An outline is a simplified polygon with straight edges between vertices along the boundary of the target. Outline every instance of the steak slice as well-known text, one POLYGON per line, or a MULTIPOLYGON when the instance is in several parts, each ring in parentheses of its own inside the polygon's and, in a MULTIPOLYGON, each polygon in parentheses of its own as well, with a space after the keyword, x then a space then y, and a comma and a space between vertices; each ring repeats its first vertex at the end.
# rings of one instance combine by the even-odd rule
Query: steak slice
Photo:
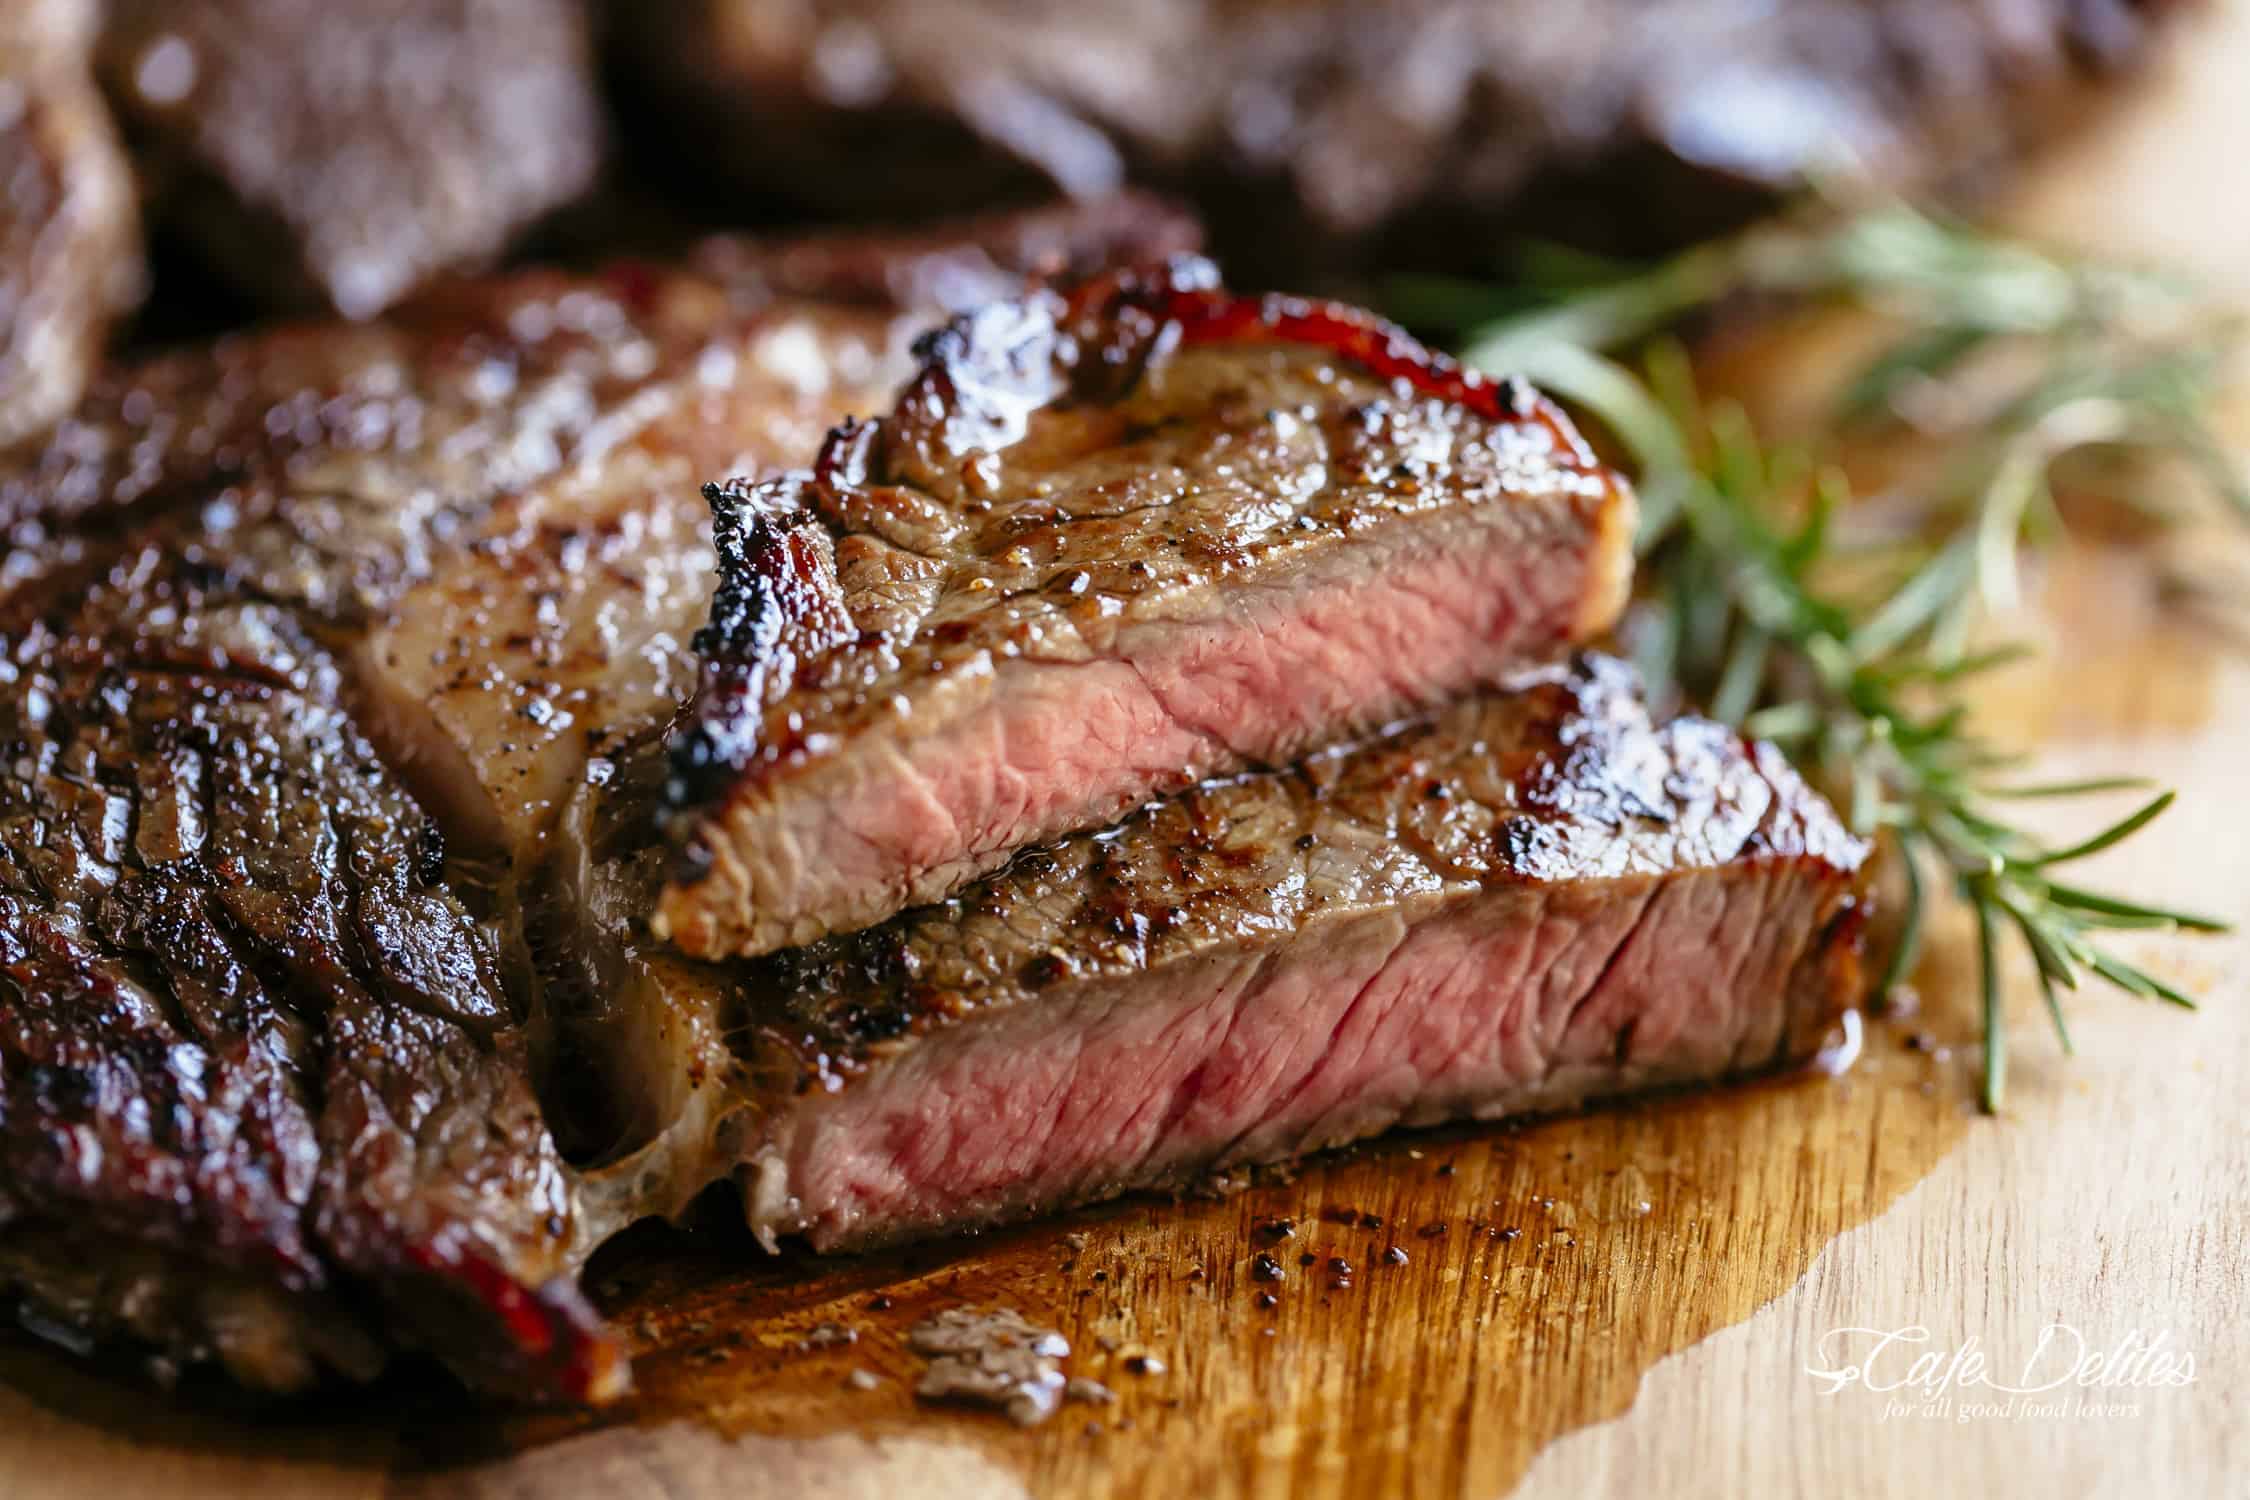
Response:
POLYGON ((1595 0, 1560 7, 1537 0, 1255 0, 1127 0, 1102 6, 1009 0, 684 0, 671 6, 615 6, 622 53, 648 86, 644 110, 686 112, 706 167, 834 212, 891 217, 1017 197, 1108 191, 1129 180, 1186 196, 1208 217, 1224 265, 1284 285, 1367 265, 1490 272, 1494 247, 1527 232, 1610 250, 1642 250, 1710 235, 1854 161, 1888 186, 1960 185, 2083 116, 2091 86, 2143 58, 2175 0, 1595 0))
POLYGON ((535 221, 588 188, 600 162, 604 129, 581 0, 367 0, 342 6, 291 0, 113 0, 101 51, 102 70, 165 213, 196 241, 213 267, 261 300, 371 317, 441 270, 488 263, 535 221))
MULTIPOLYGON (((353 649, 354 673, 379 740, 408 760, 414 783, 463 852, 533 869, 562 802, 585 774, 606 775, 612 747, 672 715, 693 692, 697 669, 688 643, 708 616, 718 568, 699 484, 712 473, 773 470, 816 449, 823 432, 848 413, 881 410, 913 370, 912 339, 952 308, 1019 292, 1026 273, 1068 271, 1193 245, 1194 225, 1163 205, 1131 197, 1108 203, 950 223, 911 237, 844 235, 775 242, 715 241, 686 272, 643 279, 609 358, 644 370, 586 412, 588 442, 539 482, 501 499, 477 525, 475 540, 432 548, 426 573, 376 613, 353 649)), ((592 290, 568 281, 523 304, 545 314, 592 290)))
POLYGON ((692 679, 686 639, 709 606, 709 545, 689 475, 772 462, 911 369, 904 327, 939 316, 945 296, 992 296, 1034 271, 1189 244, 1193 225, 1143 199, 958 224, 928 237, 716 244, 691 268, 618 267, 597 277, 537 272, 444 285, 378 323, 285 326, 110 372, 47 439, 0 454, 0 1198, 0 1281, 31 1326, 66 1342, 137 1340, 170 1364, 212 1358, 252 1385, 291 1390, 331 1373, 367 1375, 400 1346, 431 1348, 475 1384, 520 1395, 600 1399, 624 1387, 622 1356, 573 1288, 591 1234, 532 1084, 537 1043, 516 885, 541 858, 548 820, 613 725, 661 729, 692 679))
POLYGON ((1466 372, 1366 314, 1326 304, 1224 293, 1206 263, 1186 259, 984 308, 927 339, 923 368, 885 419, 837 429, 811 476, 713 489, 723 582, 698 648, 706 658, 696 706, 676 740, 670 794, 684 860, 657 907, 655 931, 698 957, 762 952, 867 925, 993 869, 1026 844, 1109 822, 1142 800, 1251 764, 1277 763, 1443 701, 1613 623, 1627 583, 1634 503, 1554 407, 1520 384, 1466 372))
POLYGON ((1806 1058, 1858 992, 1867 851, 1771 749, 1702 719, 1652 725, 1621 664, 1586 658, 1523 676, 1414 725, 1280 769, 1215 781, 1137 812, 1115 828, 1027 851, 983 883, 875 928, 723 968, 691 965, 642 943, 630 918, 660 852, 631 850, 632 801, 573 813, 587 844, 579 872, 591 931, 611 935, 585 988, 612 1001, 605 1027, 624 1087, 643 1087, 652 1133, 588 1183, 587 1227, 680 1206, 711 1178, 737 1171, 760 1234, 802 1233, 824 1250, 974 1226, 1142 1188, 1183 1186, 1213 1168, 1282 1160, 1401 1126, 1549 1111, 1636 1090, 1741 1076, 1806 1058))
POLYGON ((100 355, 110 317, 127 311, 140 295, 141 267, 134 185, 87 64, 96 19, 93 0, 21 0, 0 10, 0 216, 0 446, 41 430, 73 405, 100 355))

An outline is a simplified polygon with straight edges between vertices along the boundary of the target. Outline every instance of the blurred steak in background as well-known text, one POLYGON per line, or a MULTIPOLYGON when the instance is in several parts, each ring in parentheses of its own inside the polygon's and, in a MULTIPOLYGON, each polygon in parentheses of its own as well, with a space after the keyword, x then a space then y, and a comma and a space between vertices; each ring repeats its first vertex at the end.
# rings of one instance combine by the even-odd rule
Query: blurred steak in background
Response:
POLYGON ((1886 182, 1953 185, 2005 160, 2060 118, 2084 82, 2139 58, 2169 0, 1607 0, 1568 6, 1517 0, 1409 0, 1376 6, 1318 0, 687 0, 611 8, 619 45, 656 118, 681 113, 670 144, 743 181, 826 211, 892 219, 998 199, 1101 192, 1129 179, 1189 195, 1209 219, 1221 258, 1237 281, 1298 280, 1367 265, 1430 267, 1491 265, 1496 231, 1530 231, 1597 248, 1638 251, 1718 231, 1846 157, 1886 182))
POLYGON ((99 356, 109 321, 137 300, 141 286, 140 244, 131 178, 87 66, 96 17, 92 0, 20 0, 0 8, 0 444, 38 430, 73 404, 99 356))
POLYGON ((181 230, 225 277, 267 304, 329 307, 355 318, 374 315, 438 271, 495 260, 536 220, 584 192, 598 169, 605 126, 594 82, 584 8, 571 0, 115 0, 99 56, 104 81, 137 149, 157 216, 181 230))

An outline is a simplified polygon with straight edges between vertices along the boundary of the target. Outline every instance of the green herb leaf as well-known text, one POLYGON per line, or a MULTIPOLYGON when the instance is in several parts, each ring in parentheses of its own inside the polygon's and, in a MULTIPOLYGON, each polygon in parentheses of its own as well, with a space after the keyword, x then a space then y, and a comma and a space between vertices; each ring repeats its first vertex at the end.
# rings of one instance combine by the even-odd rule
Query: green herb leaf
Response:
POLYGON ((1909 908, 1882 992, 1910 971, 1925 923, 1921 859, 1946 872, 1976 917, 1985 1041, 1984 1106, 2001 1107, 2008 1064, 1997 945, 2003 925, 2029 952, 2058 1038, 2071 1047, 2059 996, 2088 972, 2134 995, 2191 1006, 2185 993, 2087 940, 2098 929, 2225 930, 2224 923, 2054 881, 2053 869, 2113 847, 2141 831, 2172 803, 2165 792, 2083 841, 2052 849, 2001 813, 2009 802, 2146 788, 2136 777, 1992 786, 2019 761, 1973 732, 1964 694, 1973 679, 2026 655, 2023 645, 1970 650, 1979 622, 2016 600, 2020 549, 2060 529, 2055 466, 2069 455, 2100 451, 2136 480, 2110 496, 2164 524, 2182 513, 2177 497, 2146 482, 2158 459, 2199 477, 2232 514, 2250 521, 2250 490, 2207 419, 2236 333, 2172 276, 2062 257, 1890 203, 1845 213, 1830 204, 1637 270, 1543 250, 1524 259, 1528 280, 1502 290, 1418 281, 1401 307, 1420 326, 1452 325, 1469 363, 1530 377, 1607 431, 1633 464, 1643 502, 1640 601, 1625 634, 1655 699, 1689 702, 1784 746, 1808 774, 1844 795, 1855 828, 1889 831, 1904 860, 1909 908), (1849 489, 1813 452, 1767 449, 1739 407, 1700 395, 1685 348, 1667 333, 1733 303, 1809 296, 1851 302, 1894 321, 1892 337, 1846 381, 1834 411, 1839 435, 1910 423, 1935 455, 1926 473, 1894 496, 1894 542, 1843 541, 1849 489))

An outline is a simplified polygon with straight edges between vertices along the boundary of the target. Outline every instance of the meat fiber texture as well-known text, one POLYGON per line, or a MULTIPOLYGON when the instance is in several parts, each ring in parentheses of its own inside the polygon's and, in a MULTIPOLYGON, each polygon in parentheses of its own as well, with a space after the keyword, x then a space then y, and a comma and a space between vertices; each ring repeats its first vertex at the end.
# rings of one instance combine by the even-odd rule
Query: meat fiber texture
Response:
POLYGON ((1705 720, 1652 724, 1621 664, 1592 656, 1513 678, 1417 723, 1277 769, 1217 780, 1137 812, 1115 828, 1034 848, 960 895, 853 934, 726 967, 695 966, 633 941, 633 865, 585 870, 587 902, 617 942, 601 989, 630 1003, 611 1013, 604 1037, 650 1091, 639 1117, 654 1128, 587 1185, 594 1221, 676 1208, 717 1177, 740 1175, 754 1228, 836 1249, 970 1227, 1144 1188, 1182 1188, 1213 1169, 1282 1161, 1402 1126, 1553 1111, 1621 1093, 1756 1074, 1807 1058, 1859 993, 1867 850, 1772 749, 1705 720))
MULTIPOLYGON (((1529 393, 1453 371, 1370 318, 1310 303, 1229 298, 1192 267, 1095 279, 1081 301, 1018 298, 1024 274, 1161 260, 1193 231, 1159 206, 1135 201, 963 225, 928 237, 713 246, 695 265, 452 283, 371 324, 295 324, 108 373, 51 436, 0 456, 0 1271, 29 1325, 75 1345, 110 1340, 286 1391, 429 1351, 482 1390, 599 1401, 626 1388, 623 1353, 576 1288, 584 1257, 620 1226, 737 1175, 759 1232, 837 1247, 944 1230, 1314 1149, 1404 1122, 1558 1107, 1624 1090, 1752 1073, 1804 1055, 1854 991, 1864 852, 1771 750, 1699 721, 1652 726, 1618 670, 1593 660, 1493 678, 1287 769, 1244 764, 1096 833, 1057 833, 938 902, 788 953, 702 963, 653 937, 654 898, 679 871, 676 712, 697 668, 686 634, 752 578, 808 589, 821 575, 707 567, 764 528, 786 548, 853 553, 813 503, 737 508, 706 533, 694 475, 774 469, 901 380, 927 423, 849 427, 811 478, 869 507, 963 496, 995 423, 1022 414, 1024 450, 1097 466, 1143 398, 1186 402, 1182 446, 1210 476, 1208 390, 1301 389, 1329 467, 1371 453, 1399 494, 1357 477, 1348 536, 1305 527, 1313 560, 1441 507, 1418 486, 1442 477, 1530 520, 1567 499, 1626 525, 1623 495, 1529 393), (1050 306, 1071 338, 1096 328, 1074 449, 1050 357, 978 367, 968 324, 910 355, 907 329, 998 295, 1001 319, 1050 306)), ((1099 583, 1198 572, 1200 601, 1237 565, 1210 531, 1189 568, 1138 542, 1099 583)), ((715 730, 711 671, 796 679, 720 631, 677 742, 715 730)), ((1580 609, 1623 580, 1559 588, 1580 609)), ((1290 554, 1252 536, 1251 565, 1290 554)))
POLYGON ((673 827, 684 857, 656 912, 656 932, 697 957, 754 954, 865 926, 993 870, 1024 845, 1108 823, 1142 801, 1250 765, 1277 764, 1453 698, 1609 627, 1623 602, 1635 512, 1629 488, 1594 457, 1558 409, 1520 384, 1466 372, 1369 315, 1331 304, 1228 294, 1204 262, 1184 261, 986 307, 924 341, 922 368, 886 417, 835 432, 811 476, 715 490, 723 584, 698 647, 705 663, 695 709, 674 742, 673 827))

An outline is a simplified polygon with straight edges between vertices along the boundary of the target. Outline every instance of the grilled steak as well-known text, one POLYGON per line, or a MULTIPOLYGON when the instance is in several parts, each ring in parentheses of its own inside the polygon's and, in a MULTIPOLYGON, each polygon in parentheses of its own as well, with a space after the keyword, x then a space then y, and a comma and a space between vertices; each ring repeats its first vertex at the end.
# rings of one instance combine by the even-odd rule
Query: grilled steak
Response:
POLYGON ((712 166, 833 211, 890 216, 1029 194, 1105 191, 1128 179, 1164 187, 1197 201, 1234 273, 1281 279, 1357 263, 1487 269, 1502 234, 1524 232, 1629 250, 1711 234, 1851 156, 1892 184, 1962 179, 2082 112, 2084 82, 2136 59, 2169 0, 1619 0, 1558 6, 1533 0, 1417 0, 1373 6, 1344 0, 1144 0, 1098 5, 1009 0, 694 0, 673 6, 613 6, 625 46, 657 109, 687 105, 712 166))
POLYGON ((615 1388, 622 1366, 567 1276, 571 1200, 530 1086, 491 934, 439 880, 443 841, 350 725, 335 664, 298 622, 158 531, 90 548, 13 589, 0 615, 8 648, 0 720, 0 1102, 0 1264, 55 1316, 82 1330, 138 1334, 174 1359, 216 1357, 246 1382, 287 1389, 308 1383, 323 1365, 370 1374, 386 1337, 434 1347, 471 1378, 502 1387, 599 1395, 615 1388), (380 1330, 354 1309, 345 1276, 374 1286, 386 1314, 380 1330))
MULTIPOLYGON (((880 409, 912 369, 911 340, 944 310, 1013 293, 1027 270, 1055 274, 1189 246, 1195 226, 1149 199, 1127 197, 1106 203, 958 223, 911 238, 836 236, 770 244, 726 240, 706 247, 688 275, 627 277, 639 315, 572 302, 574 282, 550 286, 530 305, 538 316, 587 322, 630 375, 586 406, 586 392, 525 390, 521 399, 582 424, 583 440, 547 481, 507 497, 483 523, 475 545, 432 546, 425 577, 376 618, 353 652, 370 720, 466 852, 507 860, 520 875, 535 865, 563 798, 585 773, 605 774, 609 748, 674 714, 696 681, 689 641, 708 615, 718 570, 698 483, 713 472, 772 469, 814 451, 822 433, 845 413, 880 409)), ((481 462, 490 456, 457 441, 449 446, 481 462)))
POLYGON ((71 407, 99 356, 110 316, 126 310, 139 294, 141 272, 133 184, 87 66, 95 17, 91 0, 22 0, 0 11, 0 382, 0 444, 11 443, 44 427, 71 407))
POLYGON ((923 368, 884 420, 838 429, 812 476, 716 491, 722 573, 695 713, 675 747, 671 794, 687 860, 658 905, 656 930, 694 955, 753 954, 868 924, 993 869, 1022 845, 1109 822, 1139 801, 1248 764, 1275 763, 1454 697, 1528 658, 1608 627, 1622 601, 1634 506, 1555 409, 1520 385, 1467 373, 1364 314, 1290 298, 1240 299, 1218 289, 1205 262, 1184 260, 984 308, 928 339, 923 368))
POLYGON ((294 1389, 328 1370, 365 1374, 401 1343, 431 1348, 474 1382, 520 1393, 600 1398, 622 1386, 622 1363, 569 1280, 592 1242, 532 1086, 515 880, 537 856, 553 809, 612 723, 662 727, 688 683, 684 639, 709 606, 709 551, 690 474, 771 462, 909 368, 904 293, 989 295, 1017 269, 1176 249, 1193 231, 1150 204, 1130 203, 966 226, 954 239, 716 247, 701 270, 620 269, 597 279, 537 273, 447 287, 383 324, 286 327, 110 374, 50 439, 0 458, 0 1142, 0 1286, 17 1289, 35 1326, 67 1338, 129 1335, 171 1359, 216 1358, 250 1384, 294 1389))
POLYGON ((542 215, 584 191, 598 166, 603 128, 580 0, 385 0, 339 5, 310 0, 113 0, 101 58, 109 89, 169 217, 198 242, 211 264, 253 296, 289 304, 330 306, 354 318, 377 313, 438 270, 488 261, 542 215))
POLYGON ((647 944, 632 920, 660 851, 630 849, 640 826, 631 798, 579 808, 585 910, 612 941, 582 985, 611 1004, 603 1026, 621 1086, 647 1089, 643 1141, 589 1184, 588 1226, 682 1203, 714 1176, 740 1171, 755 1227, 831 1249, 992 1221, 1144 1187, 1180 1185, 1213 1166, 1275 1161, 1404 1125, 1564 1108, 1600 1096, 1769 1069, 1806 1056, 1857 991, 1864 849, 1770 749, 1703 720, 1652 726, 1622 666, 1594 658, 1532 674, 1360 746, 1207 785, 1136 813, 1115 829, 1035 849, 951 900, 797 950, 717 968, 691 965, 647 944))
POLYGON ((624 1360, 574 1286, 585 1255, 614 1229, 738 1173, 760 1233, 842 1246, 986 1221, 1335 1143, 1406 1121, 1498 1114, 1773 1066, 1806 1052, 1853 989, 1863 851, 1772 754, 1710 724, 1649 725, 1618 669, 1594 660, 1507 677, 1496 659, 1588 629, 1613 607, 1631 503, 1544 404, 1436 361, 1382 325, 1313 303, 1229 298, 1186 262, 1005 302, 908 354, 908 323, 1046 271, 1162 256, 1193 235, 1175 216, 1129 203, 975 224, 944 238, 714 246, 694 267, 447 283, 379 323, 286 327, 109 374, 48 439, 0 463, 0 1279, 29 1325, 69 1343, 115 1337, 283 1390, 425 1348, 485 1389, 599 1400, 624 1387, 624 1360), (699 837, 824 755, 900 744, 871 712, 880 690, 937 731, 955 703, 913 682, 853 684, 849 670, 912 660, 1035 708, 1102 661, 1153 664, 1189 640, 1250 665, 1211 704, 1269 738, 1184 751, 1182 764, 1234 771, 1097 833, 1042 844, 947 900, 796 951, 702 963, 652 939, 657 897, 683 900, 676 823, 699 837), (816 473, 722 493, 717 538, 699 528, 692 474, 762 469, 910 374, 899 409, 833 438, 816 473), (1301 717, 1236 629, 1239 616, 1347 689, 1301 717), (711 658, 678 726, 691 626, 709 613, 711 658), (1351 725, 1375 737, 1279 771, 1244 763, 1308 750, 1351 725))

